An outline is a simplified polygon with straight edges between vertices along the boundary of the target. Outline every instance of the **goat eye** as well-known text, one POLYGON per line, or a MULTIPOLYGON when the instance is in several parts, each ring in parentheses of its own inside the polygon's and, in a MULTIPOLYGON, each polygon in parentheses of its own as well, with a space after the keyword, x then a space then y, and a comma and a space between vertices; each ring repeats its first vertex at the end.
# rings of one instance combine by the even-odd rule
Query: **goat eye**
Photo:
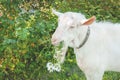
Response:
POLYGON ((70 29, 73 29, 74 27, 75 26, 70 26, 70 29))

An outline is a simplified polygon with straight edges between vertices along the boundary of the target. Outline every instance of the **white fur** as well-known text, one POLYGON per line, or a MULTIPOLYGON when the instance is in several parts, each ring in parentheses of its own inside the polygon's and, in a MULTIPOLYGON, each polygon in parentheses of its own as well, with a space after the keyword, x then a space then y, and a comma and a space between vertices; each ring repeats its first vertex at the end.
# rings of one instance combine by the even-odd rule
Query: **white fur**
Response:
MULTIPOLYGON (((68 46, 73 48, 74 48, 74 52, 76 55, 76 57, 77 63, 81 70, 85 73, 87 80, 102 80, 103 75, 105 71, 116 71, 120 72, 120 24, 115 24, 108 22, 94 22, 93 24, 89 25, 90 29, 90 35, 88 40, 83 47, 82 47, 78 49, 75 47, 78 47, 84 39, 85 36, 87 31, 88 26, 84 25, 81 25, 83 22, 87 20, 84 15, 83 15, 80 13, 69 12, 61 14, 61 17, 59 14, 59 18, 57 30, 55 32, 52 37, 52 42, 54 45, 60 43, 58 42, 64 41, 65 46, 68 45, 65 48, 66 50, 63 50, 62 54, 64 54, 66 53, 67 49, 68 46), (74 28, 69 28, 72 26, 74 26, 74 28)), ((64 57, 66 55, 62 56, 64 57)), ((58 11, 57 13, 59 13, 58 11)))

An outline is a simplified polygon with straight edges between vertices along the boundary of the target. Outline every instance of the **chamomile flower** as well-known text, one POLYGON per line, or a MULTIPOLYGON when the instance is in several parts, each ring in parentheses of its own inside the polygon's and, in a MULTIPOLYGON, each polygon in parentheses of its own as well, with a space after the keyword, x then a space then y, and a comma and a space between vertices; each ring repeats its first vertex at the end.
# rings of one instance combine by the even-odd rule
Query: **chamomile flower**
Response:
POLYGON ((61 67, 59 63, 54 64, 54 67, 53 67, 55 71, 60 72, 61 71, 61 67))
POLYGON ((50 62, 48 62, 46 68, 47 66, 47 70, 50 72, 53 72, 53 69, 54 65, 50 62))

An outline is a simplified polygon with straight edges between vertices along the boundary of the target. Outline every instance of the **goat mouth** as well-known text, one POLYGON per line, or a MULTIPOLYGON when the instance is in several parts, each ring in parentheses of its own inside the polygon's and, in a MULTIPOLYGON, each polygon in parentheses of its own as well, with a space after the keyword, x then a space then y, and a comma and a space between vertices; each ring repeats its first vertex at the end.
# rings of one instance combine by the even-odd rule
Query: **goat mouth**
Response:
POLYGON ((60 44, 60 41, 56 41, 52 42, 52 45, 56 46, 60 44))
POLYGON ((57 42, 52 42, 52 45, 57 46, 63 45, 64 43, 64 41, 55 41, 57 42))

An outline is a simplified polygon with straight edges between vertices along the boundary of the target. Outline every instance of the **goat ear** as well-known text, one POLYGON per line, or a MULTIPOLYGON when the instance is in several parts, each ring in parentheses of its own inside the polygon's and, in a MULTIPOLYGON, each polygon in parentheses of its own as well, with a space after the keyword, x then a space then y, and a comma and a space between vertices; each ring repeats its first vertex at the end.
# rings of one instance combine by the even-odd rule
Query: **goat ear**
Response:
POLYGON ((97 17, 93 16, 87 20, 86 21, 81 24, 83 25, 89 25, 93 23, 96 19, 96 18, 97 17))
POLYGON ((64 13, 57 12, 56 10, 52 9, 52 13, 58 16, 58 17, 64 13))

